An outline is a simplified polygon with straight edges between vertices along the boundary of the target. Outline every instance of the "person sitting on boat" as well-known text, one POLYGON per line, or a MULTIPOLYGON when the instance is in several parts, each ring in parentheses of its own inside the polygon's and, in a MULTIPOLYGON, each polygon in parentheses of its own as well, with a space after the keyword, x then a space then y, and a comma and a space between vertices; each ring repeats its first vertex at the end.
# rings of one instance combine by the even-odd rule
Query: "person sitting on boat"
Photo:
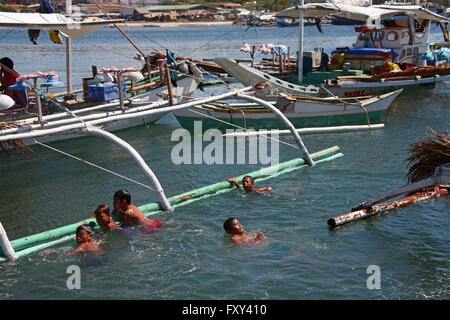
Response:
POLYGON ((244 233, 244 228, 236 218, 230 217, 224 222, 223 226, 226 232, 232 235, 231 240, 235 243, 240 246, 244 246, 261 244, 262 241, 265 237, 261 231, 256 236, 247 234, 244 233))
POLYGON ((96 208, 94 216, 99 226, 101 226, 101 227, 104 232, 114 230, 119 230, 121 229, 111 217, 109 205, 101 204, 96 208))
POLYGON ((124 226, 128 226, 139 225, 144 227, 146 232, 151 232, 161 228, 164 223, 157 219, 151 219, 147 218, 141 210, 131 203, 131 197, 130 193, 126 190, 120 190, 114 193, 113 199, 113 203, 114 209, 112 213, 119 217, 124 226))
MULTIPOLYGON (((88 252, 101 251, 99 244, 92 240, 92 235, 93 233, 90 227, 86 225, 79 225, 76 230, 76 240, 79 245, 78 248, 71 252, 62 252, 62 254, 67 255, 74 255, 81 252, 88 252)), ((47 253, 61 253, 50 249, 45 251, 47 253)))
POLYGON ((3 57, 5 58, 0 59, 0 91, 4 93, 14 99, 16 103, 21 107, 26 107, 27 103, 23 96, 21 91, 17 90, 9 90, 8 88, 16 83, 16 79, 20 76, 17 72, 13 70, 14 64, 12 60, 7 57, 3 57))
POLYGON ((234 178, 227 179, 225 180, 235 185, 236 187, 241 189, 247 192, 247 193, 252 192, 258 192, 271 191, 272 189, 271 187, 255 188, 254 185, 255 185, 254 180, 252 177, 247 175, 243 177, 242 182, 242 188, 239 184, 234 178))

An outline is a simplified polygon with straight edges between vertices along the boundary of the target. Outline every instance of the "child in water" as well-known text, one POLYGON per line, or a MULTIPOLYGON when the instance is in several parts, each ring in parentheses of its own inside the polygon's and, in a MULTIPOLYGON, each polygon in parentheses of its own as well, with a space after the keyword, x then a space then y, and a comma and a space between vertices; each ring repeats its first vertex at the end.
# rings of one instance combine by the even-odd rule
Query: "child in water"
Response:
POLYGON ((117 215, 122 222, 124 226, 139 225, 143 227, 144 231, 149 233, 156 230, 161 228, 164 224, 163 222, 157 219, 151 219, 147 218, 141 210, 131 203, 131 197, 130 193, 126 190, 119 190, 114 194, 113 199, 113 205, 114 207, 113 214, 117 215))
POLYGON ((225 221, 223 226, 226 232, 232 235, 231 240, 240 246, 249 245, 253 245, 260 244, 263 239, 265 238, 262 232, 259 232, 256 237, 252 235, 244 234, 244 228, 236 218, 230 217, 225 221))
POLYGON ((247 192, 247 193, 252 192, 258 192, 271 191, 272 189, 271 187, 255 188, 254 187, 254 180, 250 175, 249 177, 248 175, 243 177, 242 184, 242 188, 239 184, 234 178, 227 179, 226 181, 227 181, 235 185, 239 188, 247 192))
MULTIPOLYGON (((78 248, 71 252, 62 252, 62 254, 67 255, 74 255, 81 252, 92 252, 101 250, 98 244, 92 240, 92 231, 89 226, 85 225, 79 225, 76 230, 76 240, 79 245, 78 248)), ((47 253, 61 253, 52 249, 44 251, 47 253)))
POLYGON ((95 218, 98 224, 103 230, 105 232, 113 230, 121 230, 121 229, 111 217, 110 210, 109 206, 104 204, 100 204, 95 211, 95 218))

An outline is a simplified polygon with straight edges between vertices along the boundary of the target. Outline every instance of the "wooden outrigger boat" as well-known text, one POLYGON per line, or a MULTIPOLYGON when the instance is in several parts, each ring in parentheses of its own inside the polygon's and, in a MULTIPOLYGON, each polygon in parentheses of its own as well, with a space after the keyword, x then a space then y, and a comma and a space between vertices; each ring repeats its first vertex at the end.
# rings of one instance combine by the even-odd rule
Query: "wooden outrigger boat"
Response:
MULTIPOLYGON (((402 89, 378 96, 361 97, 354 99, 301 97, 281 94, 273 104, 293 123, 296 128, 320 127, 350 124, 371 124, 379 122, 380 118, 402 91, 402 89)), ((173 112, 180 124, 185 128, 190 130, 194 128, 195 121, 202 121, 202 129, 216 128, 223 130, 235 127, 247 129, 280 129, 283 125, 274 114, 256 103, 245 104, 239 103, 210 103, 179 110, 173 112)))

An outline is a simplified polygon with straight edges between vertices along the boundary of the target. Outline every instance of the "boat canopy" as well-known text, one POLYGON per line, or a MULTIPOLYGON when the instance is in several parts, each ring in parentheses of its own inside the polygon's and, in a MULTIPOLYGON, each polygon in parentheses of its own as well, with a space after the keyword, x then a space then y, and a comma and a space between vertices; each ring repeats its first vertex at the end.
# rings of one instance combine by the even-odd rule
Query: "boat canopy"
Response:
POLYGON ((285 9, 276 14, 276 17, 295 18, 299 18, 299 9, 301 8, 304 12, 304 18, 320 18, 328 15, 345 19, 364 22, 368 24, 375 24, 376 20, 389 18, 396 15, 405 14, 417 18, 424 19, 436 22, 448 22, 450 19, 430 11, 419 6, 412 6, 378 5, 376 6, 364 7, 340 4, 324 3, 310 3, 302 6, 298 6, 285 9))
POLYGON ((0 12, 0 28, 15 29, 17 28, 22 29, 49 30, 58 30, 67 37, 75 39, 88 34, 98 31, 108 25, 115 23, 119 23, 124 21, 124 19, 92 21, 77 21, 67 17, 62 14, 52 13, 48 14, 36 13, 22 13, 0 12))

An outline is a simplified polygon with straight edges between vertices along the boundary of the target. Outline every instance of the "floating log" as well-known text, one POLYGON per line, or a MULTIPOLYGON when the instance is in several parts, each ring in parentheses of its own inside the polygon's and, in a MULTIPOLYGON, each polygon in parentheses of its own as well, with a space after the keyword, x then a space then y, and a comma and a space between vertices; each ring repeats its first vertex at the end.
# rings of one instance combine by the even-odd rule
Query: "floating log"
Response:
POLYGON ((406 207, 417 203, 444 196, 448 194, 450 188, 450 184, 436 187, 431 190, 427 190, 419 192, 407 197, 403 198, 399 200, 387 203, 373 206, 371 211, 364 209, 355 211, 331 218, 327 222, 331 229, 354 222, 360 220, 380 215, 386 213, 395 209, 400 208, 406 207))

